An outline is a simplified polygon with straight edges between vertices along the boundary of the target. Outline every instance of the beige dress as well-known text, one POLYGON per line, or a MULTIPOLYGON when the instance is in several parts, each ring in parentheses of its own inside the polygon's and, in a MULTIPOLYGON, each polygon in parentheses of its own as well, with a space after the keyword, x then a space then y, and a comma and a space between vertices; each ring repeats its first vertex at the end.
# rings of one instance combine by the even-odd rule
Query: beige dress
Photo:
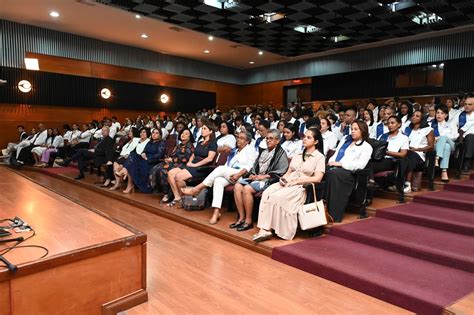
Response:
MULTIPOLYGON (((258 227, 267 230, 274 229, 276 234, 283 239, 290 240, 294 237, 297 229, 297 213, 304 203, 306 199, 306 189, 301 185, 297 185, 289 187, 283 187, 279 183, 275 183, 267 188, 263 193, 260 205, 258 221, 258 227)), ((325 172, 325 157, 318 151, 314 151, 311 155, 307 155, 304 162, 301 154, 294 156, 289 167, 292 171, 287 180, 289 182, 295 179, 303 179, 309 177, 314 176, 315 172, 325 172)))

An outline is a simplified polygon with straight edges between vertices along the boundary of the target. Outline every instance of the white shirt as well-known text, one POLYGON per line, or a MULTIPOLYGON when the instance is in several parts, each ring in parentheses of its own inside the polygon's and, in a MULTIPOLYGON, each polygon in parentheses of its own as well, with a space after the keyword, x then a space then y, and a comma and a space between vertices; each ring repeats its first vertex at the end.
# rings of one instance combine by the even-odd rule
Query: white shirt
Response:
POLYGON ((287 155, 290 160, 294 156, 300 153, 302 153, 303 149, 303 145, 302 140, 296 139, 298 140, 290 141, 287 140, 282 143, 281 146, 285 151, 287 155))
POLYGON ((117 129, 113 127, 113 124, 109 129, 109 138, 110 136, 113 140, 114 139, 117 132, 117 129))
POLYGON ((120 156, 126 156, 130 154, 133 150, 135 150, 140 140, 140 138, 138 137, 134 137, 131 141, 125 144, 122 148, 121 153, 120 151, 120 156))
POLYGON ((71 132, 71 136, 70 140, 73 140, 78 138, 81 133, 81 131, 77 129, 78 130, 72 130, 71 132))
POLYGON ((456 109, 452 108, 449 112, 448 122, 453 122, 458 121, 458 117, 462 110, 458 109, 456 109))
POLYGON ((162 138, 164 140, 166 140, 169 134, 169 131, 165 128, 161 128, 162 138))
MULTIPOLYGON (((333 131, 339 141, 340 141, 347 135, 344 135, 343 131, 341 131, 342 124, 337 127, 334 127, 333 131)), ((351 133, 351 125, 349 125, 349 136, 351 133)))
POLYGON ((274 122, 270 122, 270 129, 277 129, 278 125, 278 121, 272 121, 274 122))
POLYGON ((297 121, 296 120, 293 116, 288 122, 292 124, 293 124, 297 121))
POLYGON ((35 146, 39 146, 45 144, 48 137, 47 132, 47 130, 45 130, 39 134, 38 135, 34 141, 33 143, 35 146))
MULTIPOLYGON (((472 113, 466 114, 466 121, 465 125, 461 128, 460 129, 464 131, 464 135, 462 136, 466 137, 469 134, 474 134, 474 112, 470 112, 472 113)), ((460 124, 459 123, 459 117, 456 121, 456 125, 460 124)))
POLYGON ((452 140, 456 140, 458 138, 459 134, 455 124, 449 122, 449 119, 448 121, 438 122, 438 128, 439 136, 445 136, 452 140))
POLYGON ((173 122, 169 121, 168 121, 165 126, 165 128, 168 132, 172 130, 173 128, 173 122))
POLYGON ((100 139, 99 140, 103 138, 102 131, 102 129, 98 129, 93 133, 93 137, 96 139, 100 139))
MULTIPOLYGON (((262 139, 260 142, 258 147, 255 147, 256 143, 256 142, 258 139, 258 138, 254 140, 253 139, 250 145, 258 152, 260 148, 261 149, 267 149, 267 144, 265 139, 262 139)), ((260 136, 259 138, 261 138, 260 136)))
POLYGON ((77 138, 78 141, 81 142, 85 143, 89 143, 90 141, 91 136, 95 133, 96 130, 94 129, 89 129, 79 134, 79 136, 77 138))
MULTIPOLYGON (((399 130, 397 134, 394 136, 389 135, 387 140, 388 144, 387 151, 394 152, 399 152, 402 150, 409 150, 409 140, 407 136, 405 135, 399 130)), ((386 155, 385 158, 395 159, 394 158, 394 157, 386 155)), ((381 136, 377 139, 380 140, 382 136, 381 136)))
MULTIPOLYGON (((428 142, 427 135, 434 130, 430 127, 424 127, 426 128, 421 128, 417 130, 412 130, 408 138, 409 138, 409 146, 415 148, 423 148, 427 146, 428 142)), ((413 151, 416 153, 421 157, 424 162, 425 160, 425 153, 423 152, 417 151, 413 151)))
POLYGON ((247 144, 243 149, 239 151, 232 157, 230 161, 227 161, 226 165, 233 168, 241 169, 245 169, 249 172, 253 166, 255 161, 257 157, 256 151, 254 150, 250 144, 247 144))
POLYGON ((324 155, 327 155, 327 152, 330 150, 335 150, 337 146, 337 142, 338 140, 336 135, 331 131, 327 130, 326 132, 322 133, 323 143, 323 147, 324 155))
POLYGON ((371 128, 370 126, 369 133, 369 137, 373 139, 376 139, 377 137, 377 129, 380 124, 384 125, 383 126, 383 130, 382 134, 389 132, 389 130, 387 126, 385 125, 383 121, 380 121, 382 122, 376 124, 374 123, 371 128))
POLYGON ((236 139, 234 135, 229 134, 227 135, 222 137, 217 140, 217 146, 220 147, 226 146, 232 149, 236 147, 236 139))
POLYGON ((56 148, 63 147, 64 145, 64 140, 62 136, 61 135, 57 135, 54 139, 53 144, 52 142, 52 146, 56 148))
POLYGON ((110 128, 112 132, 112 128, 115 132, 114 134, 121 129, 121 125, 118 121, 116 122, 111 124, 111 127, 110 128))
POLYGON ((71 141, 72 137, 73 134, 71 130, 69 130, 65 132, 63 136, 63 139, 66 140, 71 141))
POLYGON ((141 143, 139 138, 139 141, 135 149, 136 153, 140 155, 142 154, 146 146, 150 140, 148 137, 147 139, 142 142, 141 143))
MULTIPOLYGON (((365 141, 360 145, 356 145, 353 143, 346 149, 344 155, 340 161, 339 161, 344 169, 351 171, 357 170, 365 168, 371 157, 373 149, 371 145, 365 141)), ((334 155, 330 158, 329 162, 335 162, 337 156, 341 148, 345 144, 346 135, 341 142, 340 142, 334 155)))

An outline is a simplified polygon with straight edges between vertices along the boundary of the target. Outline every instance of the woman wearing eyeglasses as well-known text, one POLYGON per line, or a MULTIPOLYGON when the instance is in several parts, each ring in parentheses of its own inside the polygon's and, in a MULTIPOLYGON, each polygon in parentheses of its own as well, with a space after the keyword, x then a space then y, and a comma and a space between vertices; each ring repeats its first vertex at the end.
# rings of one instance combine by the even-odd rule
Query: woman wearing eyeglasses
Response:
POLYGON ((253 194, 263 191, 272 184, 278 182, 280 177, 285 174, 288 168, 288 158, 284 150, 279 145, 281 134, 279 130, 272 129, 268 131, 265 139, 267 145, 266 149, 261 150, 247 178, 239 180, 234 187, 234 197, 236 206, 239 214, 239 218, 245 218, 245 223, 250 226, 253 226, 252 219, 252 214, 254 199, 253 194))

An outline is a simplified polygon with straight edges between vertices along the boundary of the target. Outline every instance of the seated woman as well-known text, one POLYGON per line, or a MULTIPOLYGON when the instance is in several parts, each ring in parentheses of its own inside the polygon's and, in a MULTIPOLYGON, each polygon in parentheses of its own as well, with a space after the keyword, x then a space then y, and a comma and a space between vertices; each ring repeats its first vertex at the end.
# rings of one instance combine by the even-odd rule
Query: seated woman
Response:
POLYGON ((151 187, 159 186, 164 193, 164 195, 159 204, 167 203, 172 199, 170 186, 168 181, 169 171, 175 169, 179 170, 184 168, 194 152, 194 139, 190 130, 185 127, 186 129, 181 130, 178 135, 179 142, 177 142, 176 146, 170 155, 164 159, 164 163, 160 163, 153 167, 152 171, 150 173, 150 183, 151 187))
MULTIPOLYGON (((385 158, 381 161, 371 162, 371 173, 369 181, 370 184, 374 184, 374 174, 385 171, 395 170, 397 164, 397 160, 406 157, 409 149, 409 142, 408 137, 403 134, 401 130, 402 122, 400 117, 396 116, 390 116, 387 121, 388 132, 378 137, 379 140, 388 142, 388 145, 385 158)), ((372 192, 368 191, 368 199, 372 200, 372 192)), ((407 169, 402 169, 403 177, 407 169)), ((405 168, 406 163, 402 166, 405 168)), ((396 190, 396 188, 392 188, 392 190, 396 190)))
POLYGON ((232 124, 231 124, 227 122, 221 122, 219 126, 219 130, 220 134, 216 139, 217 143, 217 152, 218 154, 225 153, 230 153, 232 149, 236 148, 236 138, 234 135, 234 130, 232 124))
MULTIPOLYGON (((237 148, 233 149, 231 153, 228 157, 225 165, 220 166, 215 169, 205 178, 203 182, 195 187, 191 188, 182 189, 183 194, 188 195, 198 195, 205 187, 213 187, 213 195, 212 206, 214 210, 213 214, 209 222, 211 224, 216 224, 220 216, 221 216, 220 211, 222 204, 223 196, 225 187, 236 182, 245 174, 250 171, 256 158, 256 153, 251 144, 252 138, 251 134, 247 132, 242 132, 238 134, 237 143, 237 148)), ((238 231, 246 231, 254 226, 247 224, 243 220, 237 220, 238 224, 230 226, 233 228, 237 228, 238 231)))
POLYGON ((322 180, 325 170, 325 157, 323 154, 323 142, 320 130, 313 128, 306 131, 303 141, 304 148, 303 152, 295 156, 291 161, 288 171, 281 177, 279 182, 272 185, 263 192, 262 199, 260 205, 258 221, 259 232, 253 236, 253 241, 260 242, 269 239, 272 235, 271 228, 281 238, 287 240, 293 239, 297 229, 297 213, 303 205, 306 199, 306 190, 303 185, 313 183, 318 183, 322 180))
POLYGON ((354 188, 356 179, 352 172, 365 168, 369 161, 373 150, 371 145, 366 141, 369 136, 368 127, 366 123, 357 119, 352 124, 351 134, 344 137, 338 146, 336 152, 331 158, 328 163, 329 170, 327 171, 326 182, 326 198, 328 206, 328 210, 330 214, 336 222, 341 222, 350 196, 354 188))
POLYGON ((331 150, 335 150, 337 146, 337 136, 332 132, 331 127, 331 122, 326 118, 321 118, 320 121, 321 129, 321 133, 323 141, 323 152, 326 157, 328 151, 331 150))
POLYGON ((283 130, 283 136, 284 140, 281 146, 285 151, 285 152, 290 160, 291 159, 296 155, 301 153, 303 149, 303 143, 299 138, 298 132, 294 125, 290 123, 285 123, 285 126, 283 130))
POLYGON ((107 187, 111 180, 115 177, 115 185, 108 189, 111 190, 115 190, 121 187, 122 183, 122 176, 118 176, 122 170, 124 164, 132 152, 134 152, 139 144, 140 144, 139 154, 141 154, 149 140, 147 136, 148 134, 144 128, 140 133, 136 127, 130 127, 128 133, 128 137, 129 141, 123 146, 119 155, 113 164, 112 169, 113 175, 108 174, 104 186, 107 187))
POLYGON ((185 181, 191 178, 202 178, 207 176, 213 169, 203 167, 211 164, 216 156, 217 146, 213 129, 214 129, 214 124, 210 121, 204 118, 200 118, 199 123, 201 126, 201 137, 203 140, 198 143, 190 159, 182 169, 177 167, 169 171, 168 176, 168 180, 175 199, 167 206, 173 206, 180 204, 182 195, 181 188, 184 188, 186 185, 185 181))
POLYGON ((53 132, 52 128, 48 128, 47 131, 47 137, 44 143, 31 149, 31 152, 35 162, 33 166, 35 167, 39 167, 40 165, 40 161, 42 154, 47 148, 51 147, 54 139, 53 132))
POLYGON ((45 167, 50 166, 54 163, 50 160, 52 152, 53 153, 57 153, 59 148, 62 148, 64 145, 64 140, 62 136, 57 128, 53 129, 52 145, 48 146, 46 150, 44 150, 41 156, 41 163, 37 166, 41 167, 45 167))
POLYGON ((146 145, 141 154, 138 154, 138 145, 134 152, 132 152, 130 156, 124 164, 124 166, 121 172, 125 178, 128 176, 127 188, 122 193, 131 193, 136 185, 141 192, 146 193, 151 193, 152 189, 149 183, 149 175, 151 168, 163 158, 165 150, 165 144, 161 137, 161 130, 156 128, 151 131, 151 139, 146 145))
POLYGON ((246 225, 253 225, 252 215, 254 200, 253 194, 263 191, 269 186, 279 181, 280 177, 285 174, 288 168, 288 157, 279 144, 281 136, 280 130, 270 129, 266 136, 267 149, 261 150, 252 168, 245 179, 240 178, 234 187, 234 199, 238 211, 239 217, 238 221, 234 223, 234 227, 238 225, 244 220, 246 225))
POLYGON ((423 117, 423 112, 416 110, 411 117, 411 123, 405 132, 409 139, 409 150, 407 155, 408 161, 408 166, 404 192, 411 192, 411 183, 413 171, 414 170, 422 166, 425 162, 425 153, 434 149, 434 134, 433 130, 428 123, 423 117))
POLYGON ((455 141, 459 135, 455 125, 449 122, 449 110, 448 106, 444 105, 437 106, 436 119, 432 121, 431 126, 434 131, 435 142, 436 156, 435 166, 441 168, 441 182, 449 182, 448 171, 449 163, 451 152, 453 152, 455 148, 455 141))

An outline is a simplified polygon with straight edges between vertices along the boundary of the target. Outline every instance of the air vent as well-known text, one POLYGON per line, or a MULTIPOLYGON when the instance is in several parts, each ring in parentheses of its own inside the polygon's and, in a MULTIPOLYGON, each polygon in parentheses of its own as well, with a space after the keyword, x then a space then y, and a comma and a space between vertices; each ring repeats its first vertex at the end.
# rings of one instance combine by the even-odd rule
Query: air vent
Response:
POLYGON ((174 27, 169 27, 169 29, 173 31, 180 32, 184 31, 184 29, 178 27, 172 26, 174 27))
POLYGON ((92 0, 76 0, 76 2, 82 4, 90 6, 95 6, 95 2, 92 0))

